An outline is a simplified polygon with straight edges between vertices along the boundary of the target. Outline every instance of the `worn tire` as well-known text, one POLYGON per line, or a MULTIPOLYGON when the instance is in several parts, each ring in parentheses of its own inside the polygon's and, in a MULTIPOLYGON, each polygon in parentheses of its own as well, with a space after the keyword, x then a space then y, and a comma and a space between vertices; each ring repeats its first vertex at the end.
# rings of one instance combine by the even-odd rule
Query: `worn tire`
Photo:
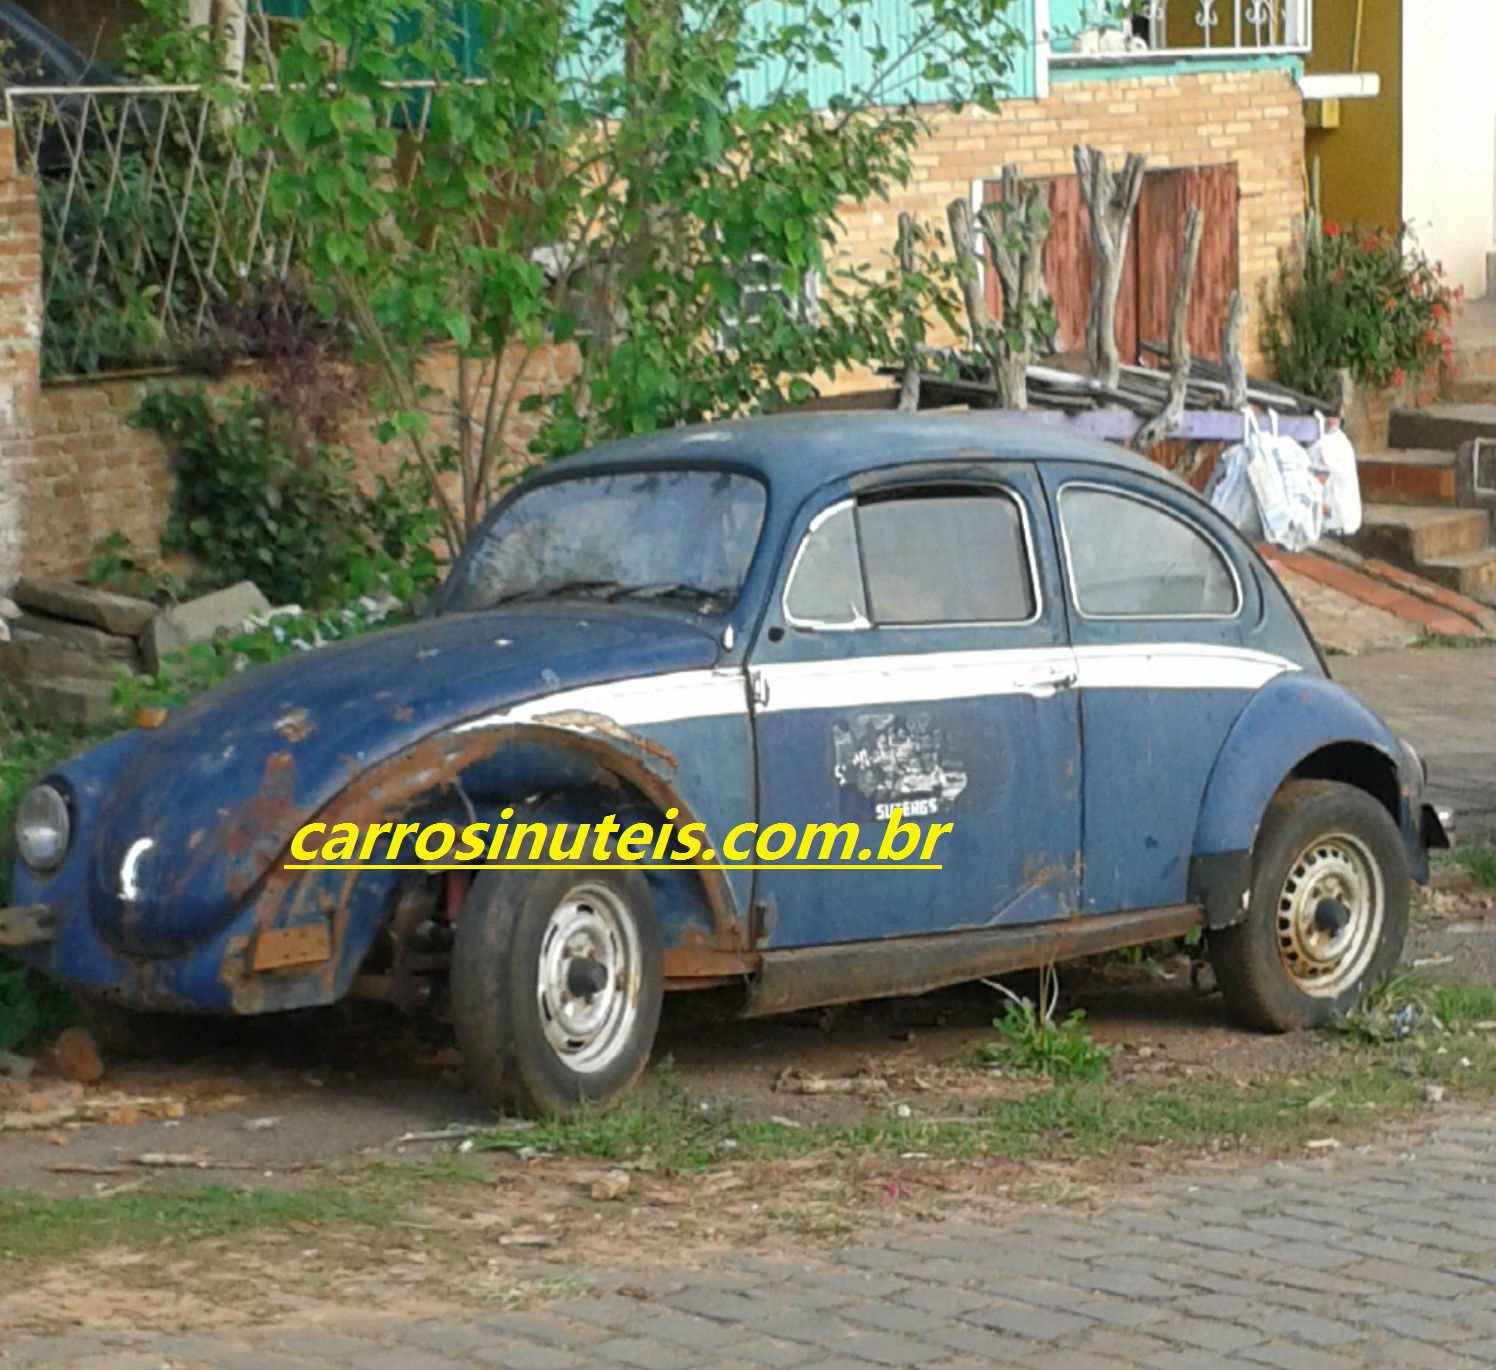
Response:
POLYGON ((453 1024, 469 1081, 493 1106, 533 1115, 552 1115, 613 1102, 633 1084, 647 1064, 657 1030, 663 993, 663 953, 649 888, 641 874, 624 870, 586 871, 490 871, 475 881, 459 916, 450 972, 453 1024), (578 992, 572 974, 595 975, 600 964, 608 968, 603 987, 590 983, 591 994, 578 992))
POLYGON ((1209 934, 1210 959, 1230 1010, 1248 1026, 1280 1032, 1322 1025, 1356 1007, 1370 986, 1398 964, 1407 931, 1410 891, 1408 860, 1400 832, 1385 808, 1367 792, 1335 781, 1291 781, 1271 800, 1253 852, 1251 890, 1244 922, 1209 934), (1340 938, 1346 939, 1337 960, 1335 949, 1340 938))

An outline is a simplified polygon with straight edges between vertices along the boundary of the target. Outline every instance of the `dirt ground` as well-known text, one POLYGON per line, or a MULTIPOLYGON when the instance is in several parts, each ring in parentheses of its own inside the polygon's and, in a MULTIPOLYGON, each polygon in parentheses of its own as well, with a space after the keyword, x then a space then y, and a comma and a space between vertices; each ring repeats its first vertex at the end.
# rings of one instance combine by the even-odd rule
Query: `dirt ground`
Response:
MULTIPOLYGON (((644 1281, 690 1248, 694 1259, 847 1240, 875 1225, 915 1222, 953 1211, 997 1214, 1023 1204, 1089 1205, 1163 1171, 1240 1165, 1233 1138, 1186 1157, 1161 1146, 1087 1158, 944 1156, 847 1147, 749 1161, 724 1154, 700 1172, 665 1175, 629 1162, 626 1203, 598 1203, 594 1186, 619 1177, 607 1161, 520 1152, 462 1155, 460 1140, 429 1137, 444 1128, 493 1121, 462 1084, 452 1045, 381 1012, 361 1011, 256 1025, 191 1062, 111 1063, 103 1080, 87 1088, 48 1075, 45 1057, 29 1080, 0 1080, 0 1125, 43 1121, 0 1133, 0 1187, 47 1196, 170 1195, 208 1185, 286 1191, 377 1175, 406 1206, 400 1220, 372 1231, 356 1222, 296 1222, 152 1251, 126 1241, 13 1275, 0 1302, 0 1326, 44 1334, 67 1328, 208 1330, 369 1305, 422 1317, 474 1303, 510 1308, 577 1292, 610 1269, 644 1281), (83 1108, 89 1117, 46 1124, 47 1111, 83 1108), (147 1157, 189 1159, 207 1168, 139 1164, 147 1157)), ((981 985, 910 999, 749 1024, 724 1018, 725 1003, 685 996, 668 1006, 657 1051, 694 1109, 795 1125, 957 1119, 1042 1085, 972 1065, 1003 1001, 981 985), (786 1072, 884 1082, 863 1095, 820 1096, 785 1091, 786 1072)), ((1194 987, 1187 957, 1094 963, 1064 971, 1062 1008, 1083 1007, 1096 1041, 1114 1048, 1112 1077, 1139 1083, 1234 1082, 1242 1088, 1292 1077, 1333 1047, 1322 1035, 1260 1036, 1231 1026, 1219 997, 1194 987)), ((1405 959, 1446 979, 1496 984, 1496 895, 1464 885, 1424 896, 1405 959)))
MULTIPOLYGON (((44 1053, 29 1079, 0 1079, 0 1185, 45 1195, 85 1195, 114 1188, 113 1170, 152 1155, 195 1159, 204 1169, 167 1165, 155 1170, 208 1183, 285 1180, 362 1155, 399 1157, 432 1155, 431 1139, 401 1141, 409 1135, 492 1121, 482 1102, 463 1088, 457 1051, 438 1028, 424 1030, 384 1010, 353 1006, 335 1012, 232 1025, 213 1049, 188 1061, 109 1062, 104 1080, 87 1087, 57 1077, 44 1053)), ((972 985, 923 996, 754 1022, 733 1020, 730 995, 681 995, 668 999, 655 1059, 669 1058, 678 1087, 703 1111, 728 1110, 739 1120, 845 1125, 886 1119, 903 1105, 925 1116, 960 1116, 1035 1086, 1028 1081, 971 1068, 1004 1002, 993 989, 972 985), (885 1081, 886 1087, 849 1095, 807 1095, 786 1089, 786 1074, 885 1081)), ((1315 1036, 1267 1037, 1232 1026, 1219 996, 1193 983, 1188 958, 1179 955, 1132 964, 1118 959, 1061 969, 1062 1010, 1081 1006, 1096 1042, 1115 1048, 1113 1076, 1171 1080, 1252 1079, 1291 1071, 1323 1048, 1315 1036)), ((1496 894, 1448 880, 1423 896, 1404 960, 1447 979, 1496 984, 1496 894)))

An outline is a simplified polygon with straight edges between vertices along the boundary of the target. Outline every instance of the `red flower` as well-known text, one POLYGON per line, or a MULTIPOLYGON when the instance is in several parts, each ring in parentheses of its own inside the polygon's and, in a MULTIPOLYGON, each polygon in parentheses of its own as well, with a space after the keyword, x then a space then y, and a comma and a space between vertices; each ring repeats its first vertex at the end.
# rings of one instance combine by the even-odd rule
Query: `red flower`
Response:
POLYGON ((1324 234, 1327 238, 1334 239, 1340 236, 1341 229, 1337 222, 1333 221, 1326 221, 1324 225, 1324 234))
POLYGON ((1397 302, 1394 297, 1388 296, 1385 302, 1384 308, 1387 313, 1391 313, 1395 311, 1397 307, 1397 302))
POLYGON ((1448 312, 1442 302, 1435 301, 1431 308, 1432 317, 1437 321, 1442 321, 1447 317, 1448 312))
POLYGON ((1375 237, 1367 236, 1363 241, 1362 246, 1364 252, 1371 253, 1376 251, 1379 245, 1378 241, 1375 237))
POLYGON ((1400 388, 1406 383, 1406 373, 1402 368, 1398 368, 1392 373, 1391 382, 1393 387, 1400 388))
POLYGON ((1439 344, 1440 340, 1440 336, 1438 332, 1434 330, 1427 330, 1423 336, 1423 340, 1426 345, 1433 346, 1439 344))

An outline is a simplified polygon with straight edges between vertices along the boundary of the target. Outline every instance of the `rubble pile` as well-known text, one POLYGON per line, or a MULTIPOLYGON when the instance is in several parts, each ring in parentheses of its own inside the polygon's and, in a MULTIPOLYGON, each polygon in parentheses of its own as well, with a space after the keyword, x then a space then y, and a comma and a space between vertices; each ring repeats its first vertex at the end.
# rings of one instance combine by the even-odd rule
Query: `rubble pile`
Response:
POLYGON ((253 582, 246 581, 180 604, 164 607, 147 600, 70 582, 29 577, 21 579, 9 592, 9 602, 0 601, 0 682, 16 694, 32 716, 88 726, 108 721, 115 681, 120 670, 156 675, 164 657, 196 642, 211 640, 219 630, 235 628, 251 617, 268 613, 270 604, 253 582))

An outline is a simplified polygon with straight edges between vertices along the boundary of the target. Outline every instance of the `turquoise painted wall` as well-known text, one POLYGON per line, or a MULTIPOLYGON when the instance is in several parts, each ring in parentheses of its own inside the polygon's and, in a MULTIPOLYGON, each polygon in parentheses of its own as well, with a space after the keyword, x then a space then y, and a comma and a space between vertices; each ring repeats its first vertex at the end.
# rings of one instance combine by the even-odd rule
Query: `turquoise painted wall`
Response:
MULTIPOLYGON (((843 66, 818 69, 792 79, 792 88, 804 89, 815 106, 826 107, 837 93, 865 84, 875 72, 867 51, 876 33, 888 50, 897 53, 928 12, 930 0, 872 0, 859 10, 864 20, 860 34, 847 27, 841 51, 845 58, 843 66)), ((1024 51, 1015 54, 1015 67, 1011 81, 1011 94, 1018 98, 1032 98, 1036 91, 1034 0, 1011 0, 1011 21, 1026 36, 1024 51)), ((911 97, 923 102, 936 102, 946 98, 946 90, 938 83, 924 81, 912 70, 907 78, 887 90, 890 103, 911 97)), ((802 7, 787 0, 761 0, 758 7, 766 23, 792 23, 802 7)), ((262 0, 266 14, 297 19, 305 13, 306 0, 262 0)), ((761 99, 778 87, 785 73, 765 71, 753 88, 744 93, 751 99, 761 99)), ((578 0, 585 14, 595 0, 578 0)))

